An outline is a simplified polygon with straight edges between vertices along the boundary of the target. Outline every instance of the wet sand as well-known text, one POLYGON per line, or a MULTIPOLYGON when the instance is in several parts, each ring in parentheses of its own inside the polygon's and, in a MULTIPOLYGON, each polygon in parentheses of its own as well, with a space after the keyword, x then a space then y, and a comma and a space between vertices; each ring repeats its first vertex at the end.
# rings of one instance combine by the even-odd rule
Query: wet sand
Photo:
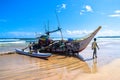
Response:
MULTIPOLYGON (((97 73, 94 73, 94 70, 93 70, 93 73, 92 74, 82 74, 82 75, 78 75, 74 80, 120 80, 120 59, 114 60, 112 63, 108 64, 99 69, 97 73)), ((95 69, 95 68, 94 69, 95 69)))
POLYGON ((14 54, 11 54, 7 55, 1 55, 0 58, 0 80, 51 80, 49 79, 54 80, 71 80, 75 78, 75 77, 79 72, 84 73, 90 73, 90 68, 89 68, 87 63, 80 60, 80 59, 73 57, 67 57, 55 55, 52 56, 47 60, 42 59, 38 58, 29 57, 24 55, 14 54), (71 75, 73 76, 70 76, 71 75))
POLYGON ((119 70, 120 64, 120 42, 114 42, 105 45, 100 43, 99 45, 100 49, 98 52, 98 58, 93 60, 92 57, 92 51, 89 45, 84 51, 80 53, 80 60, 79 58, 71 57, 67 57, 59 55, 54 55, 49 58, 46 60, 38 58, 31 57, 23 55, 15 54, 17 53, 12 54, 0 55, 0 80, 120 80, 120 68, 119 70))
POLYGON ((120 48, 119 50, 120 46, 120 42, 118 41, 113 41, 111 42, 110 42, 106 44, 98 43, 98 44, 100 48, 100 51, 99 49, 97 53, 98 57, 98 58, 93 60, 92 57, 92 53, 91 46, 89 45, 86 50, 85 50, 80 54, 83 58, 86 63, 88 64, 91 69, 91 73, 84 73, 80 74, 79 72, 78 76, 73 80, 120 80, 120 48))

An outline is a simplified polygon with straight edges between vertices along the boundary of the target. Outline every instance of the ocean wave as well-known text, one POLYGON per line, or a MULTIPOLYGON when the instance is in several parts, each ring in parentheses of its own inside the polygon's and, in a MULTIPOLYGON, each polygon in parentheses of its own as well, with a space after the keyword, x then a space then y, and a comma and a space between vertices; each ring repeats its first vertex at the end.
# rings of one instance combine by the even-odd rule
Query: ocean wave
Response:
POLYGON ((3 47, 7 46, 18 45, 18 44, 21 45, 26 43, 26 41, 16 41, 12 42, 0 42, 0 47, 2 47, 5 46, 3 47))
POLYGON ((8 42, 19 41, 21 39, 0 39, 0 42, 8 42))

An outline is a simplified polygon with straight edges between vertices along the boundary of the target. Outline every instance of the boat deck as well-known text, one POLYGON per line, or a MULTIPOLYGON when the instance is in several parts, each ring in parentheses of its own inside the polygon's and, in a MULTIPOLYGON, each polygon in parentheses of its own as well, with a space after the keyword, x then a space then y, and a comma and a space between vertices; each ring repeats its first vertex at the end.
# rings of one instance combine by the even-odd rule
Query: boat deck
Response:
POLYGON ((88 67, 87 63, 77 58, 73 57, 67 57, 59 55, 53 55, 46 60, 38 58, 31 57, 23 55, 15 54, 10 54, 6 55, 0 55, 0 80, 51 80, 49 79, 54 80, 72 80, 77 74, 84 73, 88 73, 90 72, 90 68, 88 67), (73 76, 70 76, 71 75, 73 76))

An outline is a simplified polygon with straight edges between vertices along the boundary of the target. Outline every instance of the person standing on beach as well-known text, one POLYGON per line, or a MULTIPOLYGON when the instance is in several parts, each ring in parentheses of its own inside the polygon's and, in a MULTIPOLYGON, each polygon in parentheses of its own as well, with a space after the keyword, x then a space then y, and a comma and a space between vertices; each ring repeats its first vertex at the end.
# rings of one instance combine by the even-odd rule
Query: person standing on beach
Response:
POLYGON ((29 52, 30 52, 32 51, 32 47, 33 45, 31 41, 28 46, 21 50, 23 50, 23 51, 28 48, 29 48, 29 52))
POLYGON ((31 41, 28 46, 29 48, 30 53, 32 49, 32 45, 33 45, 31 41))
POLYGON ((100 49, 99 48, 97 44, 96 39, 97 38, 94 38, 94 42, 92 42, 92 46, 93 54, 93 60, 95 56, 97 59, 97 49, 96 48, 100 49))

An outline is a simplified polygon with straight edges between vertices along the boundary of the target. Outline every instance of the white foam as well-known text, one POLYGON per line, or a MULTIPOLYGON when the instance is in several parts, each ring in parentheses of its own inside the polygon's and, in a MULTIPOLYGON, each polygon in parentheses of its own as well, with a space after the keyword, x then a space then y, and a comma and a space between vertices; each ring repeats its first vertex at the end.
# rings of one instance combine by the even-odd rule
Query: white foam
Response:
POLYGON ((15 41, 13 42, 0 42, 0 44, 16 44, 21 43, 25 43, 27 41, 15 41))

